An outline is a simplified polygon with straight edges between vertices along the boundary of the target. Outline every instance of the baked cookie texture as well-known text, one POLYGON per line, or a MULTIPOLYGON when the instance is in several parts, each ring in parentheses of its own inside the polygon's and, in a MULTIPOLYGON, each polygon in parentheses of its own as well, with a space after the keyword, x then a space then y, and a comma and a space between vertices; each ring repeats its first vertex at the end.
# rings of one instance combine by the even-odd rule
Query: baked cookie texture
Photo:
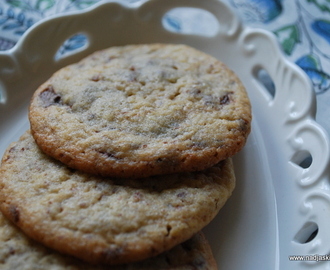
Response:
POLYGON ((154 256, 168 250, 190 238, 208 224, 214 217, 230 196, 235 186, 235 178, 231 159, 227 159, 210 168, 200 172, 163 175, 140 179, 118 178, 105 178, 83 173, 72 169, 43 153, 36 144, 28 130, 18 141, 10 145, 3 157, 0 169, 0 209, 6 217, 31 238, 65 254, 71 255, 91 263, 119 264, 133 262, 154 256))
POLYGON ((169 270, 173 269, 178 270, 194 269, 199 270, 216 270, 217 266, 210 247, 202 232, 198 232, 195 236, 183 243, 157 256, 140 262, 116 266, 98 265, 92 265, 70 256, 64 255, 43 246, 29 238, 24 234, 14 225, 9 221, 0 213, 0 269, 5 270, 34 270, 38 269, 51 270, 133 270, 151 270, 158 269, 169 270))
POLYGON ((32 133, 37 143, 45 153, 78 170, 103 176, 120 177, 144 177, 163 174, 203 170, 233 155, 242 149, 250 131, 251 109, 248 97, 244 87, 236 75, 222 63, 213 57, 186 45, 160 44, 145 44, 114 47, 93 53, 79 62, 61 69, 37 89, 32 99, 29 114, 32 133))

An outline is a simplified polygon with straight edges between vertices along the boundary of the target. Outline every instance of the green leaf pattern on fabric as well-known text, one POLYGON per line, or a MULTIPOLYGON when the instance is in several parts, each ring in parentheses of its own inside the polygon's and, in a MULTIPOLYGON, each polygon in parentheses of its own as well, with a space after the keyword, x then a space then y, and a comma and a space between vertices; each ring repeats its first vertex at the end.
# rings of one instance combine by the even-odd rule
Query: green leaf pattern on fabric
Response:
POLYGON ((330 13, 330 0, 307 0, 307 2, 314 4, 319 10, 320 8, 320 11, 325 12, 326 12, 330 13))
POLYGON ((38 10, 43 10, 41 11, 47 10, 53 7, 56 2, 55 0, 37 0, 36 5, 35 3, 35 8, 38 10))
POLYGON ((296 24, 292 24, 294 25, 287 25, 278 29, 279 30, 274 31, 284 51, 287 55, 291 55, 291 54, 294 49, 296 44, 300 42, 299 31, 299 29, 296 24))
POLYGON ((68 0, 64 1, 48 0, 8 0, 6 1, 10 6, 21 9, 23 11, 36 11, 43 12, 54 8, 55 10, 59 6, 66 7, 63 9, 72 9, 73 6, 76 9, 83 9, 88 7, 100 1, 101 0, 68 0))
POLYGON ((98 0, 70 0, 71 3, 78 9, 83 9, 88 7, 100 1, 98 0))

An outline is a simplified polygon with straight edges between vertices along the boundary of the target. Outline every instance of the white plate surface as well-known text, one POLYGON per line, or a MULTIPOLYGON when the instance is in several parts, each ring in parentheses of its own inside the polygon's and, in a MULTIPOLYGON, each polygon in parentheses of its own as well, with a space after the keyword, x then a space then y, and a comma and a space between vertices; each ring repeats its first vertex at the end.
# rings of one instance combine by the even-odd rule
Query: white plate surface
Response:
POLYGON ((224 62, 237 73, 247 88, 253 107, 253 117, 252 132, 244 149, 234 159, 237 178, 237 187, 233 195, 219 214, 204 230, 211 244, 220 269, 289 269, 293 270, 314 269, 330 269, 330 261, 316 261, 326 257, 315 257, 330 254, 330 225, 329 142, 324 131, 314 122, 315 100, 309 81, 301 71, 285 59, 272 35, 267 32, 244 27, 228 7, 217 0, 155 0, 133 5, 123 5, 118 1, 102 2, 92 9, 51 18, 38 24, 29 30, 12 50, 0 54, 0 156, 4 152, 10 142, 17 140, 29 126, 27 115, 27 108, 31 95, 37 87, 59 68, 76 61, 96 50, 115 45, 158 42, 177 43, 184 43, 211 54, 224 62), (167 11, 177 7, 187 7, 202 8, 214 15, 218 22, 218 28, 211 36, 174 33, 165 29, 162 20, 167 11), (56 53, 65 40, 78 33, 86 35, 88 42, 85 46, 65 56, 58 58, 56 53), (275 93, 271 94, 260 81, 257 74, 261 70, 266 70, 275 85, 275 93), (312 255, 308 261, 292 261, 288 258, 292 255, 312 255), (313 162, 301 163, 307 157, 311 157, 313 162))

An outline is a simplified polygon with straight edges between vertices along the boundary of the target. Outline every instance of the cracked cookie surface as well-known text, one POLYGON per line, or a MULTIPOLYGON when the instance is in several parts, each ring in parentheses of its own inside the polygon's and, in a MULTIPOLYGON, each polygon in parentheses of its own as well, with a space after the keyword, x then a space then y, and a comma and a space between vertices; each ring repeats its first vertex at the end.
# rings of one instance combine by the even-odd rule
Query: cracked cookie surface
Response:
POLYGON ((210 222, 231 195, 235 185, 235 178, 231 159, 227 159, 212 167, 200 172, 165 175, 139 179, 103 178, 73 170, 60 162, 46 155, 41 151, 28 130, 19 141, 10 145, 4 155, 0 169, 0 209, 8 219, 23 230, 29 237, 65 254, 71 255, 92 263, 100 263, 115 264, 132 262, 157 255, 190 238, 210 222))
POLYGON ((159 174, 201 170, 211 166, 241 150, 250 131, 251 111, 249 100, 245 89, 237 76, 222 63, 211 56, 185 45, 159 44, 117 46, 96 52, 77 63, 66 67, 55 73, 51 78, 38 88, 32 99, 29 114, 32 133, 37 143, 44 152, 73 168, 98 175, 120 177, 144 177, 159 174))

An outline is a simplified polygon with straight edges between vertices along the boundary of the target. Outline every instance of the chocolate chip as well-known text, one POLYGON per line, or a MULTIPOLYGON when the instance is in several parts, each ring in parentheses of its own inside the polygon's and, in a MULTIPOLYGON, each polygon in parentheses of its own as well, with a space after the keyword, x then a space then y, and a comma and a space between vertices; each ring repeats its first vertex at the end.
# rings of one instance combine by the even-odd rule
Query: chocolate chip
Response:
POLYGON ((187 194, 187 193, 183 191, 183 192, 178 193, 177 196, 180 198, 185 198, 187 194))
POLYGON ((114 249, 109 248, 111 249, 106 249, 102 251, 102 255, 105 259, 107 261, 113 261, 111 260, 116 259, 122 256, 123 252, 123 248, 112 248, 114 249))
POLYGON ((167 229, 167 233, 166 236, 169 236, 172 229, 172 226, 168 224, 166 228, 167 229))
POLYGON ((240 119, 240 130, 243 132, 248 132, 250 129, 250 124, 247 120, 243 119, 240 119))
POLYGON ((106 58, 104 62, 107 63, 111 62, 113 60, 119 58, 116 56, 111 56, 107 58, 107 60, 106 58))
POLYGON ((209 66, 206 71, 209 75, 210 74, 214 73, 214 65, 212 64, 210 65, 209 66))
POLYGON ((156 162, 157 165, 166 166, 176 166, 180 164, 180 160, 179 158, 169 157, 161 157, 157 159, 156 162))
POLYGON ((14 146, 9 149, 9 153, 11 153, 15 151, 16 149, 16 147, 14 146))
POLYGON ((98 73, 97 75, 93 75, 91 79, 92 81, 96 82, 100 80, 101 78, 101 77, 98 73))
POLYGON ((18 223, 20 218, 20 213, 18 209, 15 205, 10 205, 8 210, 9 210, 10 219, 15 223, 18 223))
POLYGON ((118 159, 119 159, 115 154, 103 151, 99 151, 99 153, 109 158, 118 159))
POLYGON ((50 106, 53 105, 61 104, 61 96, 55 92, 54 88, 51 86, 49 86, 43 90, 40 94, 39 96, 43 104, 43 108, 44 106, 45 108, 50 106))
POLYGON ((225 105, 229 103, 230 103, 230 99, 228 94, 225 95, 221 97, 220 98, 220 103, 221 105, 225 105))

